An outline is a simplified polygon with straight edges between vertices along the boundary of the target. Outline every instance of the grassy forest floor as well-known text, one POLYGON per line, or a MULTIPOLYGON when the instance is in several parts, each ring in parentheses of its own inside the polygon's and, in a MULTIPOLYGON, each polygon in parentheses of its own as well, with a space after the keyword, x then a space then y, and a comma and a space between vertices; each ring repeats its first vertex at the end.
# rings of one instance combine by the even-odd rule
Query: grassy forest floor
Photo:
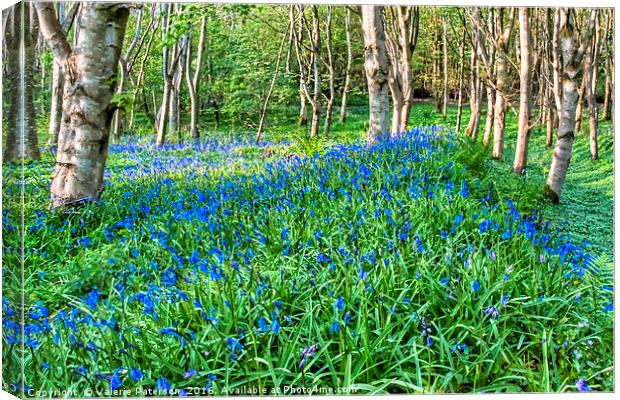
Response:
MULTIPOLYGON (((538 128, 532 134, 527 177, 510 173, 516 128, 516 116, 508 113, 505 161, 491 161, 485 148, 452 133, 456 110, 453 106, 444 120, 429 102, 414 105, 411 126, 428 126, 368 149, 359 140, 367 129, 366 107, 352 107, 347 123, 334 122, 331 137, 307 141, 307 130, 290 123, 294 118, 272 118, 261 145, 254 145, 254 133, 225 128, 215 131, 207 118, 202 141, 154 147, 151 129, 143 127, 140 134, 111 145, 103 200, 70 214, 53 213, 46 208, 54 153, 46 151, 42 162, 25 166, 25 226, 26 386, 38 390, 70 390, 74 398, 90 394, 139 396, 146 388, 176 394, 239 394, 251 387, 269 394, 298 394, 290 388, 317 388, 363 393, 577 391, 586 383, 593 390, 613 391, 613 133, 608 121, 600 124, 600 161, 589 161, 587 138, 578 135, 561 205, 549 205, 541 193, 553 152, 544 148, 544 133, 538 128)), ((5 166, 3 176, 3 347, 5 390, 20 386, 18 308, 22 282, 19 266, 19 169, 5 166)))

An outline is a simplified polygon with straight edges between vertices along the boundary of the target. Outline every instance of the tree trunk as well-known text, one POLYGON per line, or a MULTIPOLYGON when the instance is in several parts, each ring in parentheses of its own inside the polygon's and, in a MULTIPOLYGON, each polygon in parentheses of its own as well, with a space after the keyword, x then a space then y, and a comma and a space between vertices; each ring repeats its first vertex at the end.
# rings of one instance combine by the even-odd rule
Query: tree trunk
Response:
POLYGON ((144 74, 146 62, 149 58, 152 45, 157 30, 159 26, 155 16, 153 13, 151 23, 144 34, 149 36, 149 37, 144 54, 141 60, 137 78, 134 87, 132 95, 132 105, 129 118, 129 131, 133 130, 135 118, 135 105, 139 94, 141 93, 145 112, 148 116, 149 112, 147 97, 144 91, 143 84, 144 74))
POLYGON ((609 54, 605 63, 605 67, 604 71, 605 75, 605 90, 603 107, 603 111, 601 119, 605 121, 609 120, 610 116, 611 104, 610 100, 613 89, 611 82, 612 77, 610 64, 611 64, 610 58, 609 54))
POLYGON ((188 87, 188 91, 190 99, 190 135, 192 139, 198 139, 200 135, 198 127, 198 120, 200 104, 199 96, 200 92, 199 87, 201 73, 204 47, 207 29, 207 21, 206 16, 202 16, 201 22, 200 33, 196 59, 196 68, 192 77, 191 62, 192 59, 191 54, 192 41, 191 40, 191 33, 188 33, 188 38, 186 64, 186 82, 188 87))
MULTIPOLYGON (((131 42, 126 51, 125 54, 121 55, 119 62, 120 68, 120 74, 119 83, 117 87, 117 94, 123 95, 126 89, 130 71, 128 65, 129 58, 139 39, 143 14, 143 9, 141 6, 138 10, 138 14, 136 18, 135 29, 131 42)), ((117 142, 120 138, 121 133, 125 130, 125 107, 119 107, 115 112, 114 117, 112 135, 113 140, 117 142)))
POLYGON ((585 95, 588 108, 589 120, 589 143, 591 160, 594 161, 598 159, 597 124, 597 120, 598 116, 595 96, 596 92, 597 70, 599 54, 599 31, 597 22, 597 28, 592 36, 592 38, 589 42, 589 47, 587 48, 584 66, 584 81, 586 82, 585 95))
POLYGON ((475 139, 478 130, 480 118, 480 102, 481 98, 480 91, 480 82, 478 61, 477 48, 478 44, 475 40, 471 55, 470 64, 471 75, 470 73, 470 91, 469 95, 470 109, 470 118, 467 126, 465 132, 467 136, 475 139))
POLYGON ((579 88, 578 95, 579 95, 578 100, 576 107, 575 126, 575 133, 579 133, 581 130, 582 119, 583 101, 585 96, 585 92, 586 84, 585 73, 584 75, 584 79, 582 79, 581 84, 579 88))
POLYGON ((33 39, 31 29, 30 2, 19 2, 11 8, 8 24, 5 34, 7 49, 7 74, 9 82, 9 106, 5 149, 4 156, 4 162, 14 162, 40 159, 34 102, 34 69, 36 64, 33 39))
POLYGON ((495 160, 503 158, 505 129, 505 121, 507 106, 506 96, 507 96, 509 87, 508 78, 508 64, 507 55, 510 44, 510 40, 514 24, 515 14, 515 10, 511 9, 508 22, 506 26, 503 25, 503 9, 498 10, 498 31, 502 31, 498 38, 499 52, 498 50, 495 63, 496 73, 496 99, 494 108, 493 148, 492 156, 495 160))
POLYGON ((486 147, 490 141, 491 136, 493 128, 494 114, 494 110, 496 97, 494 88, 488 84, 486 86, 487 108, 485 123, 485 127, 483 139, 483 143, 486 147))
POLYGON ((460 45, 460 49, 458 87, 457 119, 455 128, 456 132, 460 132, 461 126, 462 117, 463 99, 463 83, 464 73, 465 53, 465 49, 466 35, 467 31, 464 26, 462 40, 460 45))
POLYGON ((275 67, 271 82, 262 107, 256 137, 256 145, 260 142, 265 122, 269 101, 272 94, 275 83, 279 70, 283 51, 284 45, 286 41, 287 34, 285 33, 282 38, 279 49, 275 67))
POLYGON ((520 41, 520 53, 521 57, 520 68, 520 96, 518 120, 518 133, 513 166, 513 172, 518 174, 523 175, 527 166, 528 145, 529 141, 530 131, 531 101, 532 91, 530 42, 530 33, 528 9, 524 7, 519 7, 519 21, 520 27, 519 31, 520 41))
POLYGON ((320 46, 320 32, 319 23, 318 6, 314 5, 311 6, 312 14, 312 24, 311 47, 312 57, 313 83, 312 108, 312 121, 311 125, 310 138, 314 138, 318 137, 321 111, 320 110, 321 82, 321 76, 319 64, 320 56, 319 52, 320 46))
POLYGON ((448 62, 447 29, 447 18, 445 15, 442 19, 442 23, 443 49, 443 95, 442 114, 446 119, 447 115, 448 91, 448 62))
POLYGON ((76 40, 76 47, 72 50, 55 15, 52 3, 36 3, 41 30, 55 58, 64 68, 65 80, 63 110, 66 117, 62 121, 58 144, 56 166, 51 185, 51 198, 54 207, 76 205, 86 201, 98 200, 103 190, 103 177, 107 155, 110 127, 115 107, 111 102, 114 91, 119 59, 129 13, 128 5, 120 3, 82 3, 79 19, 80 32, 76 40))
POLYGON ((385 43, 385 36, 383 22, 381 16, 382 10, 382 6, 375 6, 361 5, 362 19, 362 27, 364 39, 365 51, 364 53, 365 61, 364 65, 366 74, 369 96, 369 129, 367 137, 369 143, 374 143, 384 134, 388 132, 389 126, 388 72, 388 61, 385 43))
POLYGON ((326 31, 326 39, 327 61, 329 91, 329 95, 327 99, 326 106, 323 134, 325 137, 329 136, 335 95, 334 78, 334 70, 332 48, 332 28, 331 24, 332 14, 332 6, 327 4, 326 31))
POLYGON ((58 142, 58 136, 61 124, 62 116, 62 102, 64 82, 64 77, 61 66, 54 60, 52 70, 52 80, 50 116, 49 130, 48 130, 50 137, 47 145, 55 146, 58 142))
POLYGON ((577 11, 562 8, 556 11, 556 25, 558 29, 559 43, 561 47, 562 76, 562 98, 559 110, 560 118, 555 149, 545 189, 545 193, 553 203, 558 203, 560 198, 572 154, 572 146, 574 139, 576 106, 578 99, 578 92, 577 83, 582 73, 581 64, 587 43, 590 39, 590 35, 594 27, 597 10, 593 8, 590 12, 589 26, 584 29, 581 45, 577 50, 576 38, 577 32, 571 22, 572 13, 577 11))
MULTIPOLYGON (((168 130, 168 122, 170 107, 170 102, 172 87, 172 73, 173 65, 174 63, 169 60, 176 58, 175 50, 177 45, 174 45, 172 55, 170 53, 170 48, 167 44, 162 50, 163 56, 162 68, 164 84, 162 102, 156 117, 157 124, 156 122, 157 135, 156 144, 158 147, 162 146, 165 142, 166 135, 168 130)), ((168 36, 170 29, 170 15, 172 11, 172 5, 168 3, 159 5, 163 8, 163 23, 162 37, 165 38, 168 36)))
POLYGON ((389 68, 388 86, 390 90, 393 102, 393 115, 391 129, 392 135, 397 135, 406 130, 410 114, 413 97, 413 80, 411 58, 416 46, 419 18, 419 9, 405 6, 389 7, 390 17, 390 29, 386 30, 385 41, 386 50, 389 58, 389 68))
MULTIPOLYGON (((299 69, 299 84, 300 110, 298 120, 298 126, 307 126, 307 98, 306 73, 305 71, 306 67, 302 59, 303 29, 303 6, 299 5, 299 16, 298 20, 297 31, 293 28, 291 32, 294 36, 294 46, 299 69)), ((295 25, 294 5, 290 5, 290 24, 295 25)))
POLYGON ((342 99, 340 111, 340 122, 343 123, 346 121, 347 107, 347 100, 348 94, 350 90, 350 74, 352 62, 352 56, 351 33, 351 10, 347 6, 346 12, 345 23, 345 27, 347 50, 347 61, 345 71, 345 77, 343 89, 342 94, 342 99))

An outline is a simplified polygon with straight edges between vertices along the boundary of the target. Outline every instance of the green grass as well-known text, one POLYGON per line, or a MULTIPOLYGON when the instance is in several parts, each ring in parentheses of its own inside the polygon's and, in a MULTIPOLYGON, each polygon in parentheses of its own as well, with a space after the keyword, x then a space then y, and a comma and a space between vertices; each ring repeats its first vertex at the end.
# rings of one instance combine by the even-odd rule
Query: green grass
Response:
MULTIPOLYGON (((140 142, 137 151, 111 152, 108 169, 112 175, 100 205, 90 205, 71 215, 49 212, 46 207, 52 156, 26 168, 26 313, 39 310, 38 300, 50 310, 49 331, 39 318, 26 318, 29 325, 43 329, 29 336, 40 342, 26 353, 26 384, 40 390, 74 390, 79 397, 87 388, 103 395, 111 386, 106 377, 118 373, 124 389, 154 388, 159 378, 166 378, 174 389, 203 388, 210 374, 216 374, 211 387, 217 395, 248 386, 269 392, 278 388, 338 388, 356 393, 423 393, 576 391, 575 380, 585 379, 593 390, 613 390, 613 313, 603 310, 613 294, 601 287, 614 284, 610 257, 587 262, 579 246, 563 254, 546 253, 544 239, 554 251, 566 245, 565 231, 592 242, 592 254, 611 256, 611 221, 604 221, 613 203, 611 137, 601 134, 601 161, 592 164, 587 158, 587 140, 579 137, 561 205, 553 207, 540 195, 551 156, 537 130, 532 136, 528 177, 509 173, 516 130, 513 115, 508 115, 506 161, 490 161, 485 149, 458 136, 453 143, 419 138, 371 149, 353 146, 331 151, 325 147, 363 137, 366 120, 364 108, 355 109, 346 124, 334 123, 333 135, 315 144, 304 139, 308 129, 271 121, 265 136, 270 148, 237 143, 242 133, 220 132, 217 147, 155 149, 140 142), (570 264, 601 268, 602 273, 572 274, 570 264), (318 344, 316 354, 300 367, 302 349, 318 344), (146 377, 134 383, 127 370, 138 367, 146 377), (553 223, 546 230, 532 213, 536 210, 553 223), (137 177, 129 173, 140 165, 157 167, 137 177), (231 351, 230 338, 240 339, 244 349, 231 351), (134 297, 139 293, 153 301, 152 308, 134 297), (94 288, 101 292, 97 300, 84 301, 94 288), (485 312, 491 305, 499 308, 497 317, 485 312), (270 329, 275 320, 282 324, 277 333, 270 329), (512 210, 503 195, 516 200, 512 210), (513 232, 508 239, 501 236, 507 227, 513 232), (296 154, 312 154, 310 158, 298 160, 296 154), (269 328, 261 332, 261 317, 269 328), (463 181, 470 195, 461 194, 463 181), (161 332, 172 327, 176 336, 161 332), (191 367, 198 374, 184 377, 191 367), (580 215, 590 207, 597 213, 580 215), (68 312, 65 322, 56 318, 68 312)), ((3 304, 3 319, 10 321, 9 306, 17 308, 21 282, 16 227, 19 221, 16 169, 4 169, 4 286, 8 305, 3 304)), ((20 362, 7 325, 3 331, 4 387, 20 381, 15 365, 20 362)), ((422 103, 414 105, 413 124, 454 124, 454 108, 446 120, 434 113, 432 104, 422 103)))

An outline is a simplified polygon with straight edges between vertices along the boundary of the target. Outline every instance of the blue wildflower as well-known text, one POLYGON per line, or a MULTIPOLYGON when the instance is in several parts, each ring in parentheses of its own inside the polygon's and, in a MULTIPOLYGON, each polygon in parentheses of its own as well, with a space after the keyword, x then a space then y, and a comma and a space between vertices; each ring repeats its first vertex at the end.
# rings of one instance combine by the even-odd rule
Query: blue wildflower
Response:
POLYGON ((144 376, 142 372, 139 368, 131 368, 129 372, 130 376, 130 377, 133 381, 137 381, 141 380, 144 376))
POLYGON ((197 371, 193 369, 189 368, 183 376, 184 379, 188 379, 197 374, 197 371))
POLYGON ((112 376, 111 380, 110 381, 110 388, 113 392, 114 391, 118 389, 122 386, 123 382, 120 378, 118 371, 118 369, 117 369, 112 376))
POLYGON ((586 392, 590 391, 590 389, 585 380, 585 379, 582 378, 575 382, 575 384, 577 388, 580 392, 586 392))
POLYGON ((345 304, 342 296, 339 296, 337 300, 333 306, 341 312, 344 310, 345 304))
POLYGON ((171 386, 167 379, 162 377, 160 377, 157 379, 156 386, 157 390, 159 391, 163 391, 166 393, 170 391, 171 390, 171 386))

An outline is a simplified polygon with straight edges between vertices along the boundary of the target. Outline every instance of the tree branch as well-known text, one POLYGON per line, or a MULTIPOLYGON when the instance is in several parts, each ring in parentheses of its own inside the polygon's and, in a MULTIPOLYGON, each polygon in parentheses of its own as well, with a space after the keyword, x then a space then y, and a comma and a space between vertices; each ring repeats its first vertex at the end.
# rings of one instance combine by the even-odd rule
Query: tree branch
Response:
POLYGON ((38 2, 34 4, 37 11, 41 32, 55 59, 63 64, 71 53, 71 48, 66 38, 66 36, 56 16, 53 3, 49 2, 38 2))

